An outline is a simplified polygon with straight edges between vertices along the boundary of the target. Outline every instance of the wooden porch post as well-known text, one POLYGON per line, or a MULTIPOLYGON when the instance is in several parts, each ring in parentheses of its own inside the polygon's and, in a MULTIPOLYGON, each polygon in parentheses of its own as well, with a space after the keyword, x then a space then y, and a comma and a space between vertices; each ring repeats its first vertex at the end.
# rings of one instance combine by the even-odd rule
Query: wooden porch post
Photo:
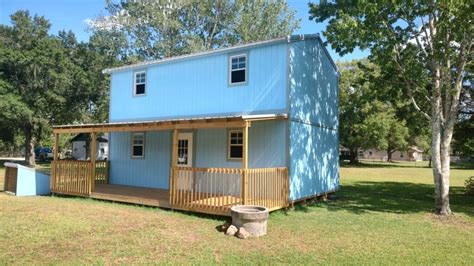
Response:
POLYGON ((54 137, 53 156, 52 167, 51 172, 50 185, 50 189, 54 191, 55 187, 57 176, 57 167, 58 153, 59 139, 59 135, 58 133, 54 133, 54 137))
POLYGON ((97 138, 97 133, 95 132, 94 131, 91 135, 90 151, 91 167, 91 175, 90 173, 91 178, 89 188, 89 196, 94 189, 95 183, 96 163, 96 156, 97 150, 96 146, 97 138))
POLYGON ((177 152, 178 144, 178 131, 176 128, 173 130, 172 151, 172 157, 169 183, 170 191, 169 196, 170 194, 170 200, 169 200, 171 205, 175 204, 175 189, 174 185, 175 181, 175 168, 177 164, 178 150, 177 152))
POLYGON ((248 179, 247 175, 248 163, 248 129, 250 124, 249 120, 244 122, 243 133, 243 137, 242 164, 242 186, 241 190, 242 202, 244 205, 247 204, 248 196, 248 179))

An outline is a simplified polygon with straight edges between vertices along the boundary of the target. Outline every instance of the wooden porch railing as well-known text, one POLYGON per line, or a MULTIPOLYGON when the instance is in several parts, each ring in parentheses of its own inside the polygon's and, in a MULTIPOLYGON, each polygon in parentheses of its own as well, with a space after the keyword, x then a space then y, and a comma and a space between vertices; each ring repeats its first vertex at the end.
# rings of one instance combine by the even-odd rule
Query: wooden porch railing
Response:
POLYGON ((109 182, 108 177, 109 179, 109 165, 110 165, 109 161, 96 161, 95 180, 95 184, 108 184, 109 182))
POLYGON ((264 206, 270 209, 282 208, 288 206, 289 191, 288 176, 288 168, 261 168, 257 169, 246 169, 247 182, 246 205, 257 205, 264 206))
MULTIPOLYGON (((86 196, 90 195, 93 187, 92 180, 92 167, 93 165, 91 161, 62 160, 52 161, 51 178, 51 192, 56 193, 60 193, 74 195, 86 196)), ((95 176, 95 183, 108 183, 108 177, 109 161, 96 161, 95 176)))
POLYGON ((170 205, 187 210, 199 211, 218 214, 228 214, 231 207, 236 205, 247 204, 256 204, 265 206, 270 209, 274 209, 284 207, 288 205, 288 181, 287 168, 272 168, 250 169, 245 170, 240 168, 205 168, 173 167, 170 189, 170 205), (248 183, 245 187, 245 191, 241 189, 243 183, 248 183), (243 178, 247 178, 247 182, 243 182, 243 178), (245 198, 241 197, 245 194, 245 198))
POLYGON ((242 203, 241 192, 241 188, 242 169, 230 168, 204 168, 174 167, 172 173, 170 192, 170 205, 190 210, 203 210, 212 213, 220 213, 226 211, 232 206, 242 203))

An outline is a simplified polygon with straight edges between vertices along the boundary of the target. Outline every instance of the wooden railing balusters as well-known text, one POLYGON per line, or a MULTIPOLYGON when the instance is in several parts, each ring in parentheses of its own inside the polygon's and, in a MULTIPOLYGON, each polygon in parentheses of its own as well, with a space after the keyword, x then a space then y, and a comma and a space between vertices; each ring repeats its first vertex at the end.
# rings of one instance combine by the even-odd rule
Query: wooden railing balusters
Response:
MULTIPOLYGON (((87 196, 90 195, 89 191, 92 187, 91 183, 92 173, 92 162, 87 161, 61 160, 57 160, 52 162, 51 183, 51 191, 54 193, 58 193, 87 196)), ((96 161, 96 177, 95 182, 105 184, 108 180, 108 173, 109 161, 96 161)))
POLYGON ((288 206, 288 173, 287 168, 268 168, 252 169, 230 168, 204 168, 174 167, 171 172, 172 174, 170 188, 170 202, 172 206, 183 209, 197 211, 201 210, 205 212, 220 214, 228 213, 231 206, 242 204, 244 201, 248 204, 267 206, 270 210, 288 206), (245 191, 243 194, 241 186, 245 186, 245 191), (242 182, 243 178, 247 178, 247 182, 242 182))

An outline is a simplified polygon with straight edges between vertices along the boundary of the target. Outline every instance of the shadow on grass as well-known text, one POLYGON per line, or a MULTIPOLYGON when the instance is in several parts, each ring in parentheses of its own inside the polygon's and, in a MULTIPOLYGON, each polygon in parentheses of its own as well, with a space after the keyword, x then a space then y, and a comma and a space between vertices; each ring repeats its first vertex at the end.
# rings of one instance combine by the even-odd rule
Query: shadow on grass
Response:
MULTIPOLYGON (((373 161, 362 161, 356 164, 351 164, 346 161, 341 161, 339 166, 346 168, 419 168, 432 169, 422 162, 418 164, 414 163, 398 162, 393 162, 387 163, 389 162, 373 161)), ((460 162, 456 163, 452 162, 450 168, 453 169, 474 169, 474 162, 460 162)))
MULTIPOLYGON (((433 209, 434 199, 433 195, 434 191, 433 185, 409 183, 405 182, 358 182, 354 184, 341 186, 340 190, 337 194, 336 200, 330 201, 324 204, 330 211, 346 210, 354 213, 361 214, 371 211, 396 213, 405 214, 431 211, 433 209)), ((450 197, 451 209, 455 212, 464 213, 470 216, 474 216, 474 197, 470 196, 464 194, 464 188, 460 187, 451 187, 450 192, 450 197)))
POLYGON ((377 161, 373 162, 367 161, 363 161, 365 162, 360 162, 355 164, 351 164, 347 162, 340 162, 340 167, 347 168, 429 168, 428 166, 424 165, 406 164, 394 162, 389 163, 385 162, 381 162, 377 161))
POLYGON ((458 163, 451 162, 451 169, 474 169, 474 162, 456 162, 458 163))

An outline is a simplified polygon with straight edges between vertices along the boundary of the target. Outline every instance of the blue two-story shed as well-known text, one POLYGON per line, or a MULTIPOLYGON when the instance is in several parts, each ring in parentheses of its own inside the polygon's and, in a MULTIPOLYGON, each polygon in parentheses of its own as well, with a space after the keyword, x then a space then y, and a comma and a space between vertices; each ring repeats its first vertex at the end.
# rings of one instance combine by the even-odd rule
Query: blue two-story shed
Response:
POLYGON ((338 71, 318 35, 297 35, 286 37, 182 56, 124 66, 103 70, 111 76, 109 123, 97 124, 54 126, 55 139, 61 133, 90 133, 93 140, 102 132, 109 132, 109 161, 97 162, 93 153, 90 161, 68 161, 55 159, 52 166, 51 189, 54 193, 70 194, 194 211, 227 215, 231 206, 242 204, 264 205, 272 210, 284 207, 295 201, 335 191, 339 187, 338 136, 338 71))

